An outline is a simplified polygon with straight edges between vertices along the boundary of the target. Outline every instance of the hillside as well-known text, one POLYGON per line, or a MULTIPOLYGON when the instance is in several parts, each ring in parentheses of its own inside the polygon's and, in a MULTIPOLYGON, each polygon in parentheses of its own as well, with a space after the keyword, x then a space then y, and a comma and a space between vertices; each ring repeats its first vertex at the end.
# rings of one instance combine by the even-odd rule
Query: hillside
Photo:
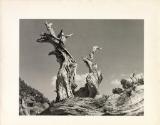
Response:
POLYGON ((50 103, 48 99, 44 97, 42 93, 26 84, 23 80, 22 81, 20 77, 19 82, 19 115, 35 115, 41 112, 47 108, 48 108, 50 103))

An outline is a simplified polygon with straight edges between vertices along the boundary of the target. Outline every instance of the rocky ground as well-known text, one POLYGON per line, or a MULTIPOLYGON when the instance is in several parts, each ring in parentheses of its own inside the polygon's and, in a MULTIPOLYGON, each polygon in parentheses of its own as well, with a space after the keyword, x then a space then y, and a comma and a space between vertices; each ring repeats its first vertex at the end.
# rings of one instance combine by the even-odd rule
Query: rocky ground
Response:
POLYGON ((104 105, 105 109, 104 107, 105 111, 105 114, 103 115, 127 115, 136 116, 143 115, 144 113, 144 96, 143 98, 144 90, 143 85, 139 85, 141 86, 137 86, 135 91, 133 91, 131 96, 129 97, 125 95, 127 94, 123 93, 120 95, 114 95, 110 96, 106 102, 105 107, 104 105))
POLYGON ((89 115, 94 116, 94 115, 98 116, 103 115, 114 115, 118 116, 119 115, 123 115, 140 116, 144 114, 143 103, 144 103, 143 92, 144 92, 143 85, 142 86, 138 86, 129 98, 125 93, 118 95, 116 95, 114 94, 110 96, 103 96, 99 98, 95 99, 89 98, 78 98, 80 97, 72 98, 56 103, 52 103, 50 107, 43 111, 40 115, 79 115, 77 116, 85 115, 89 115))
POLYGON ((107 96, 106 95, 95 97, 97 98, 89 98, 79 97, 69 98, 65 100, 58 102, 53 101, 51 104, 48 99, 43 96, 43 94, 38 91, 39 90, 34 89, 26 84, 23 80, 20 80, 20 85, 19 110, 19 114, 22 115, 73 115, 82 116, 86 115, 95 116, 105 116, 103 115, 112 116, 121 116, 125 115, 130 116, 140 116, 144 115, 144 86, 144 82, 142 78, 139 82, 134 82, 135 87, 130 85, 131 82, 126 82, 126 86, 124 86, 121 88, 116 90, 121 90, 116 92, 114 90, 114 94, 107 96), (134 90, 130 91, 130 89, 131 88, 134 90), (119 93, 120 94, 115 94, 115 93, 119 93), (127 93, 130 92, 130 94, 127 93))

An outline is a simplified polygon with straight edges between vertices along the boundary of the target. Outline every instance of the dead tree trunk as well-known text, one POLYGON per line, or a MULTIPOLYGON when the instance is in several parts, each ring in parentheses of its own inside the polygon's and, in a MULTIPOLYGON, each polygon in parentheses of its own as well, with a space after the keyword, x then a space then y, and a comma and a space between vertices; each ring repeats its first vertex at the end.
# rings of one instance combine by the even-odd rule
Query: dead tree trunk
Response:
POLYGON ((48 55, 55 55, 57 59, 57 61, 60 65, 60 67, 57 75, 56 86, 56 92, 57 94, 56 101, 65 100, 63 99, 69 98, 74 96, 73 93, 74 89, 76 88, 75 79, 77 64, 73 57, 71 55, 66 49, 65 47, 65 43, 66 39, 70 37, 73 34, 68 35, 64 35, 62 29, 58 35, 56 35, 53 28, 52 27, 52 23, 48 23, 46 22, 45 24, 48 31, 48 33, 42 33, 40 39, 37 40, 37 42, 42 43, 49 43, 53 45, 54 49, 54 50, 49 53, 48 55))
POLYGON ((87 57, 83 58, 83 60, 86 64, 89 69, 89 72, 86 78, 86 85, 88 89, 89 95, 87 96, 94 98, 95 96, 100 94, 99 91, 99 86, 103 78, 102 75, 101 71, 98 71, 97 66, 97 64, 93 62, 95 52, 98 50, 102 49, 97 46, 94 46, 90 54, 89 53, 89 57, 87 57))

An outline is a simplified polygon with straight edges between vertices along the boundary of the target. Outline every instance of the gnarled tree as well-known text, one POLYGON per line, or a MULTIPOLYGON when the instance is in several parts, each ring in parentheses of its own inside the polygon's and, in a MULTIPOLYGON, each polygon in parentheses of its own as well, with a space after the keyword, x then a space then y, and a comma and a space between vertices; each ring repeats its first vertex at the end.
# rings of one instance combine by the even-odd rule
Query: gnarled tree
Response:
POLYGON ((87 66, 89 70, 89 72, 86 78, 86 86, 88 90, 88 97, 92 97, 93 98, 97 96, 95 95, 99 95, 99 86, 103 78, 102 75, 101 71, 98 71, 98 68, 96 63, 94 63, 94 55, 97 50, 101 50, 103 48, 99 48, 98 46, 93 46, 93 48, 91 52, 88 57, 84 57, 83 60, 84 62, 87 66))
POLYGON ((46 22, 45 24, 48 31, 49 32, 41 34, 41 36, 37 41, 37 42, 42 43, 49 43, 53 45, 54 49, 53 51, 49 52, 48 56, 49 55, 55 55, 57 59, 57 61, 60 65, 60 67, 57 75, 56 86, 56 92, 57 94, 56 101, 65 100, 63 99, 69 98, 74 96, 73 91, 76 88, 75 79, 77 64, 75 60, 68 51, 65 47, 65 43, 66 39, 72 36, 72 34, 68 35, 64 35, 63 31, 62 29, 58 35, 56 35, 51 23, 46 22))

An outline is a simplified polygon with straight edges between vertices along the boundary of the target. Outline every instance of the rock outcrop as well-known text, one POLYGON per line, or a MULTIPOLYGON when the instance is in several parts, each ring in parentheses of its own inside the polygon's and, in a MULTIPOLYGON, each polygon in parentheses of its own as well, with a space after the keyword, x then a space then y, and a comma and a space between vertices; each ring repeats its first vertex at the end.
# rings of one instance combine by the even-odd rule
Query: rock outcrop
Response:
MULTIPOLYGON (((125 115, 129 116, 140 116, 144 115, 144 83, 143 76, 140 78, 135 77, 136 80, 133 80, 133 76, 131 81, 126 79, 124 83, 124 79, 121 80, 122 88, 114 89, 113 94, 109 96, 106 96, 104 95, 98 98, 80 97, 76 97, 64 100, 60 102, 56 103, 52 103, 50 107, 41 113, 39 114, 42 115, 80 115, 78 116, 85 115, 109 115, 121 116, 125 115)), ((80 88, 85 90, 82 91, 86 91, 84 86, 84 88, 80 88)))
POLYGON ((143 107, 144 99, 144 81, 143 74, 137 74, 137 76, 134 72, 130 77, 129 79, 122 79, 120 82, 122 87, 121 88, 117 88, 113 89, 113 95, 109 97, 107 103, 105 105, 106 114, 104 115, 143 115, 144 113, 144 105, 143 107))
POLYGON ((136 87, 135 91, 132 92, 131 96, 128 96, 125 92, 119 95, 116 95, 114 94, 109 97, 104 107, 105 112, 104 115, 114 115, 116 116, 121 115, 125 115, 129 116, 129 115, 133 116, 137 116, 144 115, 144 90, 143 85, 141 85, 136 87))
POLYGON ((74 98, 67 99, 57 103, 53 103, 50 107, 41 113, 40 115, 79 115, 77 116, 86 115, 103 115, 103 112, 101 112, 101 109, 105 103, 106 99, 105 98, 101 99, 101 102, 100 99, 98 100, 91 98, 84 98, 76 97, 74 98))
POLYGON ((144 93, 143 85, 137 87, 133 94, 129 97, 124 93, 120 95, 115 95, 115 94, 108 96, 103 96, 100 98, 84 98, 76 97, 64 100, 60 102, 54 103, 47 109, 41 113, 39 114, 42 115, 74 115, 81 116, 85 115, 98 116, 107 115, 111 116, 114 115, 116 116, 121 115, 121 116, 125 115, 138 116, 142 116, 144 113, 144 109, 143 102, 144 104, 143 91, 144 93))

